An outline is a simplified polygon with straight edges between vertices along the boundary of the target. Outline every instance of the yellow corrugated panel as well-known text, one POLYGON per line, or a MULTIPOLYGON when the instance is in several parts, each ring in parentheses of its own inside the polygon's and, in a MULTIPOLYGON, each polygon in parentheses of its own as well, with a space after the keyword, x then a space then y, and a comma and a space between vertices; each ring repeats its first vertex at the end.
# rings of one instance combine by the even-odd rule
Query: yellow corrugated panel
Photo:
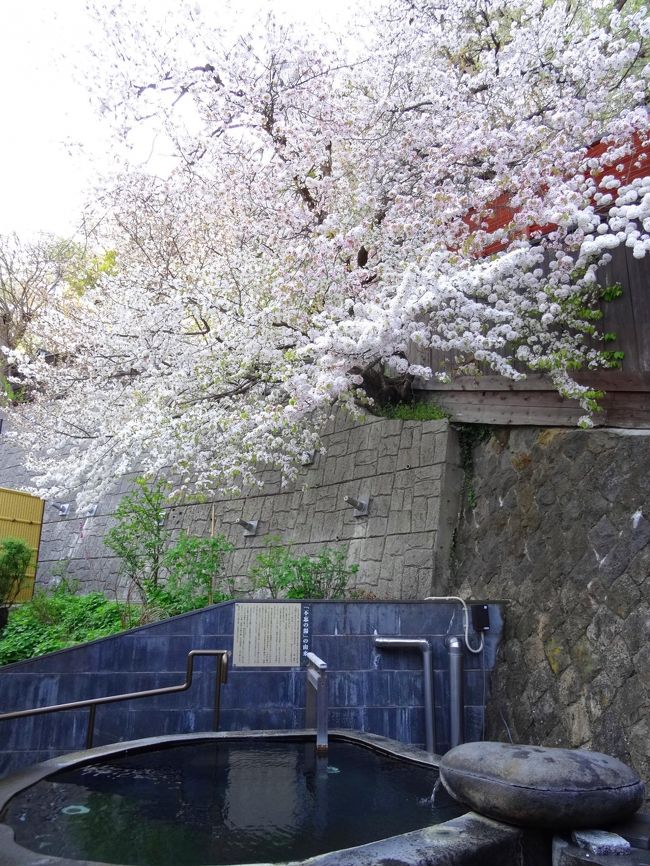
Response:
POLYGON ((23 492, 4 488, 0 488, 0 539, 9 537, 22 540, 32 548, 33 552, 32 559, 25 578, 15 601, 22 602, 30 600, 33 595, 45 501, 39 498, 23 492))

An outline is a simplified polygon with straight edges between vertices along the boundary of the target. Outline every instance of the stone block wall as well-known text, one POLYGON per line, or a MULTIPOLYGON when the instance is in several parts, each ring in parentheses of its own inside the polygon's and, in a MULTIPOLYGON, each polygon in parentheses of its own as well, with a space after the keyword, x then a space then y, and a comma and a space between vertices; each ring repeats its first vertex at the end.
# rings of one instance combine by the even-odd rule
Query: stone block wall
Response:
MULTIPOLYGON (((457 480, 449 449, 453 446, 447 421, 407 422, 368 417, 361 422, 340 415, 324 436, 326 451, 316 454, 313 464, 303 469, 296 483, 283 487, 278 473, 264 472, 264 487, 244 491, 242 495, 171 508, 167 524, 176 536, 182 528, 195 535, 209 535, 214 521, 215 532, 223 532, 236 548, 226 559, 226 574, 238 578, 244 591, 249 584, 246 578, 255 559, 273 535, 299 553, 313 553, 325 547, 346 547, 349 563, 359 564, 355 588, 379 598, 422 599, 443 581, 456 511, 457 480), (371 499, 369 517, 357 517, 344 498, 371 499), (260 521, 257 536, 244 538, 239 519, 260 521)), ((127 588, 119 583, 118 564, 102 541, 121 496, 131 488, 134 477, 122 477, 90 518, 75 512, 73 505, 65 518, 50 506, 46 506, 39 562, 38 583, 45 584, 65 566, 67 576, 78 580, 83 591, 99 588, 123 596, 127 588)), ((23 472, 15 474, 15 448, 10 461, 0 436, 0 486, 24 488, 28 482, 23 472)))
POLYGON ((475 447, 472 486, 477 504, 472 508, 466 501, 456 536, 454 574, 449 589, 462 595, 506 599, 504 641, 493 681, 487 735, 493 739, 558 746, 585 747, 615 755, 635 767, 643 779, 650 782, 650 431, 627 431, 500 428, 485 443, 475 447))

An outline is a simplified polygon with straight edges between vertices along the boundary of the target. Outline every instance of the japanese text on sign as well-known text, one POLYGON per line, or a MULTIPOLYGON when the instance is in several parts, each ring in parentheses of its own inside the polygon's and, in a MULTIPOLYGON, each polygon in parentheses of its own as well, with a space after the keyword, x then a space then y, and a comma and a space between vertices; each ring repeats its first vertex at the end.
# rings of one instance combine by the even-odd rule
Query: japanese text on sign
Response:
POLYGON ((300 665, 302 641, 301 607, 300 603, 236 603, 235 608, 233 659, 234 665, 242 667, 296 667, 300 665))

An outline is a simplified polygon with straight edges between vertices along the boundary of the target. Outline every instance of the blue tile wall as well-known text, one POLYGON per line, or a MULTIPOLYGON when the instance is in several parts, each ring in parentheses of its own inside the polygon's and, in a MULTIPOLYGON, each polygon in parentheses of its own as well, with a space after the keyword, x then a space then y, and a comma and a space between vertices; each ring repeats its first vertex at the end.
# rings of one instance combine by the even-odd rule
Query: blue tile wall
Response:
MULTIPOLYGON (((444 752, 449 746, 449 692, 448 657, 443 638, 448 635, 463 636, 462 607, 452 602, 340 602, 312 601, 312 648, 328 665, 329 725, 368 731, 421 745, 424 741, 422 657, 419 651, 376 650, 375 635, 428 638, 432 646, 437 751, 444 752)), ((178 684, 184 680, 187 654, 191 649, 210 648, 233 650, 234 602, 227 603, 0 669, 0 712, 178 684)), ((214 658, 197 659, 192 689, 181 693, 97 707, 95 745, 153 735, 211 730, 215 671, 214 658)), ((305 726, 305 671, 298 668, 230 669, 228 682, 222 690, 221 726, 222 730, 295 729, 305 726)), ((0 775, 64 752, 85 747, 87 710, 82 710, 0 723, 0 775)), ((464 695, 466 740, 482 738, 485 702, 503 626, 502 605, 493 602, 490 606, 490 627, 484 652, 477 656, 465 651, 464 695)))

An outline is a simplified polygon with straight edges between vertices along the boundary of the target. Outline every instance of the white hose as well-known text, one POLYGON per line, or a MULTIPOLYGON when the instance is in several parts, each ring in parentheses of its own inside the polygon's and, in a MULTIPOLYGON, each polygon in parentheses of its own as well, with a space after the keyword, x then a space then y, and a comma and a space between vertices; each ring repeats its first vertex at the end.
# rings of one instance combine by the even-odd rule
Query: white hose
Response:
POLYGON ((481 632, 480 639, 480 643, 478 648, 473 648, 469 642, 469 619, 467 605, 463 598, 456 596, 441 596, 439 597, 425 597, 425 601, 431 600, 436 601, 456 601, 462 604, 464 616, 464 641, 467 648, 471 653, 478 654, 484 649, 484 636, 481 632))

